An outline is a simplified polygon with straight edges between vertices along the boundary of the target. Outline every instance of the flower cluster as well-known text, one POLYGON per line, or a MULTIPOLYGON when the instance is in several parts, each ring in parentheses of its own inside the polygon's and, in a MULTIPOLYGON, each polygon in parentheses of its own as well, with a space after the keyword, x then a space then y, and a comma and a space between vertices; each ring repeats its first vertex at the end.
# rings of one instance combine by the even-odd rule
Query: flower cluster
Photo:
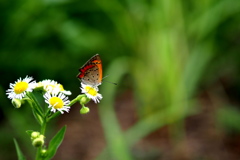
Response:
MULTIPOLYGON (((32 77, 25 76, 27 77, 23 79, 18 79, 14 84, 10 83, 10 89, 7 90, 6 93, 9 99, 11 99, 17 109, 21 105, 16 103, 25 98, 28 98, 28 93, 32 92, 34 90, 39 90, 43 91, 44 96, 43 94, 44 99, 51 111, 55 113, 57 111, 61 112, 62 114, 65 112, 69 112, 70 106, 69 107, 70 102, 67 95, 71 95, 71 92, 64 89, 63 85, 53 80, 49 80, 49 79, 38 82, 34 81, 32 77)), ((102 98, 102 95, 98 93, 98 87, 96 86, 84 85, 86 84, 81 83, 82 87, 80 88, 82 92, 83 93, 90 99, 92 99, 95 103, 99 103, 102 98)))
POLYGON ((47 107, 51 108, 52 113, 53 112, 60 111, 62 114, 64 110, 65 111, 68 112, 70 108, 68 105, 70 101, 69 101, 67 96, 64 95, 71 95, 71 92, 69 91, 64 90, 63 86, 55 81, 51 80, 44 80, 37 83, 36 81, 33 81, 33 78, 27 76, 26 78, 22 79, 21 78, 17 80, 14 84, 10 83, 10 89, 7 90, 6 93, 8 96, 8 98, 13 100, 16 99, 21 99, 25 98, 28 92, 32 92, 35 89, 43 88, 41 89, 46 93, 44 94, 45 102, 49 104, 49 106, 47 107))
MULTIPOLYGON (((54 118, 64 113, 69 111, 72 105, 79 102, 81 106, 80 113, 85 114, 91 110, 85 106, 91 99, 96 103, 99 103, 102 98, 102 95, 98 93, 98 85, 90 85, 81 83, 81 87, 80 88, 83 94, 78 95, 77 97, 70 101, 68 97, 72 93, 64 89, 63 85, 53 80, 49 80, 49 79, 37 82, 31 77, 27 76, 24 79, 20 78, 16 81, 14 83, 10 83, 10 89, 6 90, 6 93, 9 99, 12 100, 12 103, 15 108, 20 108, 24 104, 29 105, 36 120, 40 125, 41 128, 40 131, 34 131, 30 130, 26 131, 31 138, 32 145, 37 148, 36 159, 51 159, 55 154, 58 147, 61 143, 63 139, 66 130, 66 126, 62 127, 62 128, 51 140, 48 145, 45 143, 46 135, 45 137, 46 128, 47 124, 54 118)), ((20 150, 16 140, 14 140, 18 152, 20 150)), ((19 153, 18 156, 23 157, 22 153, 19 153)))

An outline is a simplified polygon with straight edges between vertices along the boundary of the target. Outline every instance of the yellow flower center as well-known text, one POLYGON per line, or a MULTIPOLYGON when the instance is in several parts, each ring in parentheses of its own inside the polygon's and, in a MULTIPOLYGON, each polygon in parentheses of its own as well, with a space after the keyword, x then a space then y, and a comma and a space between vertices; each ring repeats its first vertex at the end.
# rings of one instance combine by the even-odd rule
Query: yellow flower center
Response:
POLYGON ((97 94, 97 93, 96 89, 93 88, 89 86, 86 86, 85 89, 87 92, 89 94, 93 96, 96 96, 97 94))
POLYGON ((26 82, 17 82, 15 86, 14 87, 14 92, 17 94, 19 94, 25 91, 26 91, 26 90, 28 87, 28 83, 26 82))
POLYGON ((58 97, 52 97, 51 99, 50 97, 49 103, 50 101, 50 105, 51 105, 56 109, 64 108, 63 107, 64 103, 62 99, 58 97))
POLYGON ((63 85, 59 84, 60 91, 64 91, 63 85))

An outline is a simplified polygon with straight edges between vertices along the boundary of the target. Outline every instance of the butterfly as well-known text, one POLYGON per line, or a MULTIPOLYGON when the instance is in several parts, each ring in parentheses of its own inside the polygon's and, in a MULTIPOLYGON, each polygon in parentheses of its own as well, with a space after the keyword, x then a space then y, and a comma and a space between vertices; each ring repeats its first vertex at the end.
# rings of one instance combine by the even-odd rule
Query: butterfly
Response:
POLYGON ((83 83, 86 85, 88 85, 96 87, 102 83, 102 62, 100 56, 97 54, 92 57, 79 69, 80 73, 77 76, 81 81, 83 83))

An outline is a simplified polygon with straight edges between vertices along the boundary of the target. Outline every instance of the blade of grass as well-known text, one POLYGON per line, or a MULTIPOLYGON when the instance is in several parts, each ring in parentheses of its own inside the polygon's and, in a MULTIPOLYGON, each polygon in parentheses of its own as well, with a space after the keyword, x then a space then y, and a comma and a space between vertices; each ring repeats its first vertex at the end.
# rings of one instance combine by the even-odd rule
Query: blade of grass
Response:
MULTIPOLYGON (((104 97, 100 104, 98 108, 99 109, 100 117, 103 127, 108 147, 108 150, 110 154, 111 158, 111 159, 120 160, 124 159, 125 160, 132 160, 128 146, 122 132, 114 110, 114 100, 117 87, 115 86, 111 86, 111 87, 99 89, 104 97)), ((119 58, 113 61, 106 72, 107 73, 116 73, 111 80, 114 82, 119 82, 123 75, 127 73, 128 67, 128 59, 125 57, 121 58, 119 58)))
POLYGON ((15 138, 13 140, 16 148, 18 159, 19 160, 26 160, 26 159, 23 154, 15 138))
POLYGON ((231 16, 239 12, 240 8, 240 4, 238 0, 221 0, 223 1, 218 1, 218 3, 214 3, 214 6, 213 6, 199 15, 194 16, 189 22, 189 35, 194 37, 200 40, 206 37, 211 32, 215 30, 219 25, 222 22, 231 16))

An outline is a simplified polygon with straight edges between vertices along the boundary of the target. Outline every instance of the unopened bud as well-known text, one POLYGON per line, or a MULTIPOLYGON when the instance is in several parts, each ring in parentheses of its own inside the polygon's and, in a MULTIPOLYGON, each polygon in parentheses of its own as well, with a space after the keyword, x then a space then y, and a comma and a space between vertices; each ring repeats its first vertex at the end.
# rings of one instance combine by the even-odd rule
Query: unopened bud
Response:
POLYGON ((80 100, 80 104, 84 104, 88 103, 91 99, 86 96, 83 96, 80 100))
POLYGON ((15 108, 20 108, 22 103, 23 102, 19 99, 14 99, 16 98, 12 99, 12 103, 15 108))
POLYGON ((80 114, 85 114, 89 112, 91 110, 87 107, 85 107, 83 106, 80 110, 80 114))
POLYGON ((44 143, 44 139, 43 139, 39 137, 37 138, 32 141, 32 145, 35 147, 41 147, 44 143))
POLYGON ((35 139, 39 137, 40 133, 39 132, 35 132, 35 131, 31 133, 31 139, 35 139))
POLYGON ((47 150, 46 149, 42 149, 41 152, 42 157, 46 157, 47 155, 47 150))

